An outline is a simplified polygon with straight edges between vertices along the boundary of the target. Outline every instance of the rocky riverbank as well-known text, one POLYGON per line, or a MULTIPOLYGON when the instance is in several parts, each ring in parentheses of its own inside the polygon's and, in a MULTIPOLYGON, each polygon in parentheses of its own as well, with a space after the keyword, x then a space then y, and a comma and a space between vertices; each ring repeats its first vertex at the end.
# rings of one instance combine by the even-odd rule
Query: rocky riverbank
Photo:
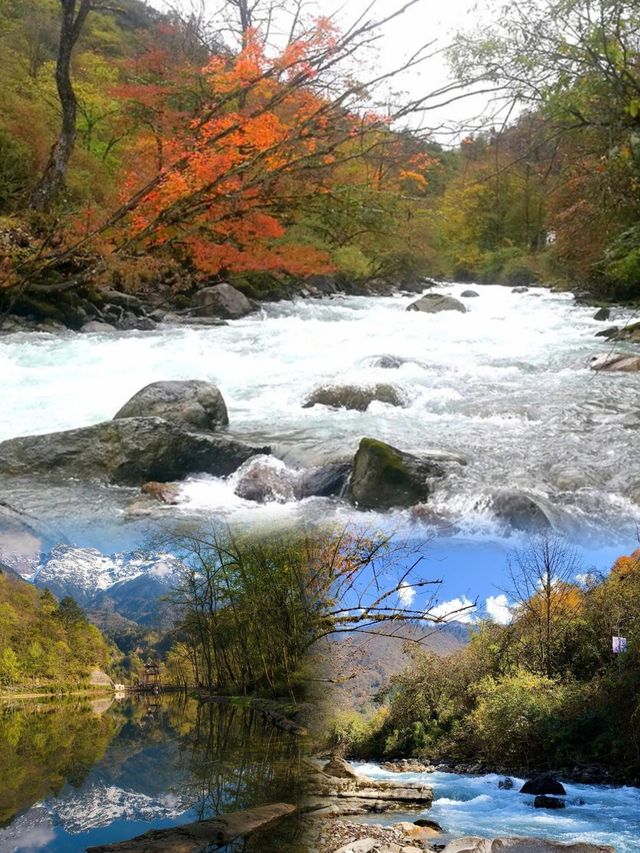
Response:
MULTIPOLYGON (((474 836, 453 839, 447 829, 425 815, 433 801, 433 792, 430 786, 417 782, 371 779, 359 773, 344 760, 334 756, 328 760, 315 759, 309 762, 307 778, 308 793, 303 803, 308 847, 318 853, 423 853, 427 851, 443 851, 447 853, 496 853, 507 850, 519 853, 613 853, 615 848, 586 843, 568 844, 537 838, 482 838, 474 836), (374 814, 377 822, 370 822, 374 814)), ((536 795, 535 808, 556 808, 537 800, 562 801, 564 790, 559 782, 548 775, 536 777, 525 784, 521 792, 536 795)), ((399 772, 406 772, 406 767, 417 768, 417 763, 397 765, 399 772)))

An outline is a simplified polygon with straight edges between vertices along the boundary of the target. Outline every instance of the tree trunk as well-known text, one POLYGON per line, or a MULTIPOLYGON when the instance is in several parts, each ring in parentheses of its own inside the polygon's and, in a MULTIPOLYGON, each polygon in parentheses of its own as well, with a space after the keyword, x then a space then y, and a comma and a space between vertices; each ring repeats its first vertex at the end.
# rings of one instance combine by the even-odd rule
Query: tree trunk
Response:
POLYGON ((62 8, 61 28, 56 67, 56 84, 61 107, 62 121, 60 133, 51 150, 48 162, 41 178, 31 195, 29 202, 30 209, 47 210, 65 184, 68 164, 74 148, 76 133, 77 102, 71 80, 71 63, 73 51, 91 7, 91 0, 80 0, 80 4, 76 12, 76 0, 60 0, 62 8))

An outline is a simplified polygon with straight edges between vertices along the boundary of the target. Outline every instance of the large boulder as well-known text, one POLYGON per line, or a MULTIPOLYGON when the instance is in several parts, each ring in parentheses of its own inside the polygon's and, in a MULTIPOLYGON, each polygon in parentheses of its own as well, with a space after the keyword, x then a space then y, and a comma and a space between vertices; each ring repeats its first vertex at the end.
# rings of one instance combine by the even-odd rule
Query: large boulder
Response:
POLYGON ((158 381, 149 384, 136 393, 115 415, 115 419, 155 416, 192 430, 212 431, 228 425, 229 421, 225 402, 217 386, 210 382, 197 380, 177 380, 175 381, 158 381))
POLYGON ((477 292, 473 290, 464 290, 460 295, 464 298, 470 298, 477 297, 479 296, 478 292, 477 292))
POLYGON ((383 510, 395 507, 408 507, 427 500, 433 491, 433 480, 445 476, 446 470, 442 462, 455 461, 461 463, 465 461, 449 454, 431 454, 420 457, 400 450, 385 443, 371 438, 362 438, 354 459, 352 471, 347 490, 347 496, 351 502, 361 508, 383 510))
POLYGON ((602 307, 597 310, 593 316, 593 319, 597 321, 607 321, 610 317, 610 309, 607 307, 602 307))
POLYGON ((315 390, 303 404, 303 408, 310 408, 316 405, 322 405, 333 408, 344 408, 359 411, 365 411, 374 400, 396 406, 402 406, 404 402, 401 392, 391 384, 379 383, 371 386, 342 385, 321 387, 315 390))
POLYGON ((544 510, 533 498, 522 492, 510 489, 504 489, 496 492, 490 499, 489 507, 497 518, 517 530, 533 532, 548 529, 552 526, 549 518, 544 510))
POLYGON ((196 313, 201 316, 212 316, 227 319, 238 319, 256 311, 258 306, 241 292, 228 283, 224 282, 212 286, 200 289, 194 297, 192 305, 196 313))
POLYGON ((417 311, 425 313, 435 313, 452 310, 466 313, 466 308, 463 303, 453 297, 434 292, 425 294, 419 299, 409 305, 406 309, 408 311, 417 311))
POLYGON ((449 843, 444 849, 444 853, 507 853, 559 853, 615 853, 615 849, 610 846, 604 846, 581 842, 566 844, 539 838, 501 838, 489 839, 471 836, 458 839, 449 843))
POLYGON ((269 453, 271 449, 253 447, 230 438, 212 434, 190 432, 159 417, 140 417, 114 420, 83 428, 11 439, 0 443, 0 475, 45 475, 69 478, 93 479, 115 484, 141 485, 146 482, 178 480, 195 473, 207 473, 217 476, 229 475, 251 456, 260 453, 269 453))
POLYGON ((564 787, 553 774, 547 773, 543 773, 535 776, 525 782, 520 790, 522 794, 542 795, 565 796, 566 792, 564 787))
POLYGON ((615 355, 608 354, 594 358, 590 365, 591 369, 600 372, 636 372, 640 371, 640 356, 628 354, 619 354, 615 355))

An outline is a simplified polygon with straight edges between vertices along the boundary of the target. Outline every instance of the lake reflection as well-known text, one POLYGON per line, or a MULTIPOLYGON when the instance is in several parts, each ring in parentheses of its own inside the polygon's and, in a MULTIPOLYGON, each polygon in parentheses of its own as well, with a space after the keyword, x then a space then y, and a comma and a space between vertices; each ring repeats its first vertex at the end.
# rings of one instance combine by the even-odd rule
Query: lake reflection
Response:
MULTIPOLYGON (((146 696, 115 702, 105 700, 16 702, 0 707, 0 853, 12 851, 81 851, 92 845, 126 839, 153 828, 159 828, 276 801, 296 802, 302 747, 292 735, 276 731, 248 708, 203 704, 175 695, 159 697, 146 696)), ((277 825, 249 842, 239 842, 233 849, 300 851, 296 819, 277 825)))

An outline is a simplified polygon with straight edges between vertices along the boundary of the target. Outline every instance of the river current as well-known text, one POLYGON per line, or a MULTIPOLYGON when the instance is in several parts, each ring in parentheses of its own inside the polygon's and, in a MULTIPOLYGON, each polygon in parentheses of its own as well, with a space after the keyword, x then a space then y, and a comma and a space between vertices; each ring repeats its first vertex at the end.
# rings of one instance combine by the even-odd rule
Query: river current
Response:
POLYGON ((510 790, 499 789, 498 784, 500 777, 494 774, 471 776, 448 773, 390 773, 373 764, 358 766, 360 772, 372 778, 419 781, 433 786, 434 800, 432 808, 425 813, 428 818, 437 821, 451 838, 469 835, 485 837, 537 837, 559 841, 566 844, 580 842, 613 846, 617 853, 637 853, 640 833, 640 790, 632 787, 615 787, 564 783, 567 793, 565 810, 533 809, 533 797, 520 794, 519 790, 525 780, 512 777, 515 786, 510 790))
MULTIPOLYGON (((270 444, 279 460, 267 464, 292 468, 352 457, 362 436, 373 436, 407 451, 444 450, 462 454, 469 462, 439 483, 430 505, 431 517, 417 526, 434 523, 464 537, 502 537, 510 534, 488 509, 489 495, 503 486, 523 490, 541 502, 560 531, 597 546, 614 532, 621 541, 632 538, 640 517, 640 465, 637 451, 640 425, 640 382, 637 374, 593 373, 588 361, 613 346, 595 335, 604 326, 592 318, 595 309, 576 305, 571 295, 537 288, 520 295, 500 286, 473 286, 479 297, 463 299, 468 313, 450 311, 432 315, 404 310, 416 296, 382 298, 346 297, 265 304, 260 314, 214 328, 163 327, 159 331, 102 335, 15 334, 0 338, 0 367, 4 400, 0 416, 0 439, 88 425, 107 419, 137 390, 156 379, 208 379, 219 385, 228 405, 232 435, 254 442, 270 444), (374 401, 366 412, 302 407, 309 393, 321 385, 341 383, 366 384, 389 382, 398 388, 406 405, 397 407, 374 401), (381 354, 406 359, 396 370, 375 366, 381 354)), ((316 498, 258 505, 234 495, 235 480, 199 476, 184 483, 179 507, 166 510, 178 514, 206 513, 230 521, 264 522, 354 516, 342 501, 316 498)), ((124 520, 131 491, 114 489, 94 500, 107 506, 112 498, 124 520)), ((39 511, 37 495, 24 486, 19 495, 21 505, 39 511)), ((409 512, 386 514, 384 524, 416 524, 409 512)), ((439 290, 460 298, 467 285, 443 285, 439 290)), ((611 322, 623 325, 632 315, 617 308, 611 322)), ((67 514, 74 507, 59 499, 67 514)), ((367 523, 380 520, 363 513, 367 523)))

